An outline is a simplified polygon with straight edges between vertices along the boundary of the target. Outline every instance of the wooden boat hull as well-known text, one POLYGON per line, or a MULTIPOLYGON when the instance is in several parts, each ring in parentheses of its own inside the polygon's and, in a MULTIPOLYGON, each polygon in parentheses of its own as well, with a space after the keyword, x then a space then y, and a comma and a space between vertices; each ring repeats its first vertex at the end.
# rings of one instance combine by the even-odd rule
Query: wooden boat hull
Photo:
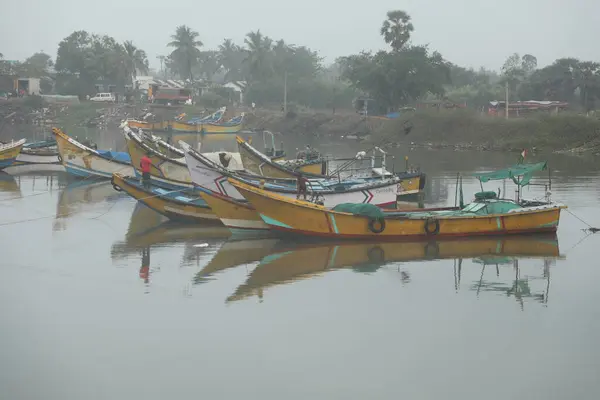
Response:
MULTIPOLYGON (((158 185, 175 190, 184 189, 192 189, 194 188, 183 152, 179 153, 176 148, 171 148, 171 153, 178 153, 182 159, 170 158, 157 148, 141 138, 133 132, 127 132, 125 135, 127 150, 130 156, 137 176, 141 175, 139 168, 141 159, 144 155, 148 155, 152 162, 151 172, 150 173, 152 178, 158 185)), ((229 166, 241 166, 241 159, 234 153, 228 153, 233 157, 229 166)), ((210 160, 216 163, 220 163, 219 157, 218 153, 202 154, 210 160)))
POLYGON ((13 166, 22 165, 45 164, 54 164, 61 165, 58 152, 48 152, 44 154, 43 152, 25 152, 24 148, 17 157, 17 158, 13 166))
POLYGON ((26 141, 24 138, 20 140, 15 142, 0 145, 0 170, 8 167, 15 163, 26 141))
POLYGON ((99 155, 96 151, 85 146, 71 138, 59 129, 53 128, 53 134, 55 135, 62 164, 68 173, 79 178, 88 178, 93 177, 110 179, 113 173, 120 173, 128 175, 133 175, 134 171, 131 165, 114 160, 108 159, 99 155))
POLYGON ((151 191, 142 187, 140 184, 134 184, 120 174, 113 174, 112 181, 113 186, 117 191, 121 190, 148 207, 174 221, 183 222, 215 222, 220 223, 219 219, 207 205, 201 206, 172 200, 165 197, 156 195, 151 191))
POLYGON ((203 191, 199 193, 211 209, 219 218, 224 225, 233 231, 246 230, 270 230, 269 226, 265 224, 256 211, 249 203, 242 203, 231 198, 209 191, 203 191))
MULTIPOLYGON (((248 143, 238 136, 236 139, 238 144, 238 149, 244 168, 249 172, 261 176, 276 178, 294 179, 300 175, 299 170, 293 171, 271 160, 266 155, 260 155, 256 149, 252 148, 248 143)), ((307 163, 298 167, 298 169, 304 167, 308 169, 314 169, 319 172, 313 176, 323 177, 322 170, 322 160, 319 160, 312 163, 307 163)), ((304 174, 312 174, 303 171, 304 174)))
POLYGON ((269 255, 265 256, 258 265, 249 275, 245 283, 239 286, 228 301, 242 300, 271 287, 287 284, 322 275, 329 271, 339 269, 351 269, 357 272, 373 272, 386 263, 420 261, 438 259, 455 259, 497 256, 509 257, 556 258, 560 257, 558 242, 555 234, 530 235, 450 239, 438 241, 417 241, 385 242, 375 241, 359 242, 355 241, 317 242, 280 242, 269 255))
POLYGON ((265 223, 273 229, 296 234, 337 238, 378 238, 383 239, 414 238, 431 238, 453 236, 501 235, 522 233, 555 232, 558 226, 562 206, 556 205, 529 208, 519 212, 480 216, 436 217, 433 221, 429 219, 393 218, 386 217, 382 232, 376 233, 371 230, 374 221, 368 217, 333 211, 321 206, 307 202, 291 199, 250 186, 230 179, 230 181, 247 200, 254 206, 265 223), (436 233, 427 233, 427 226, 433 226, 438 228, 428 230, 436 233))
POLYGON ((141 159, 144 155, 148 155, 152 163, 150 174, 157 183, 175 190, 181 188, 193 188, 191 177, 185 162, 169 159, 155 149, 153 149, 146 145, 142 145, 131 133, 125 134, 127 150, 131 158, 132 165, 135 170, 135 174, 139 176, 142 174, 139 168, 141 159))

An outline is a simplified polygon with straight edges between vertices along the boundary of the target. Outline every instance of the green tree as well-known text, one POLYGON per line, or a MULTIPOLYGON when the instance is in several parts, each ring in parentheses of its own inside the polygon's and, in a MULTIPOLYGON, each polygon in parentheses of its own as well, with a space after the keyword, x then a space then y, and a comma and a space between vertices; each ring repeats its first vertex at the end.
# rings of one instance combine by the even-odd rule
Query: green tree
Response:
POLYGON ((220 65, 225 70, 225 78, 224 76, 225 82, 238 81, 243 79, 242 65, 245 57, 243 50, 230 39, 225 39, 219 47, 219 52, 218 57, 220 65))
POLYGON ((125 41, 123 44, 123 48, 125 53, 127 74, 131 77, 131 82, 134 86, 138 71, 144 74, 148 72, 149 68, 149 63, 145 51, 136 47, 131 41, 125 41))
POLYGON ((255 32, 249 32, 246 36, 244 42, 246 46, 245 50, 246 54, 244 61, 248 69, 248 77, 251 83, 263 80, 273 75, 273 60, 271 55, 272 45, 272 39, 265 36, 258 30, 255 32))
POLYGON ((380 30, 380 33, 383 37, 385 42, 390 45, 394 51, 400 51, 410 39, 411 34, 414 30, 414 26, 411 22, 411 17, 405 11, 399 10, 395 10, 387 12, 387 18, 383 23, 380 30))
POLYGON ((197 65, 201 54, 199 48, 203 46, 203 44, 198 38, 200 34, 189 27, 185 25, 181 25, 176 28, 175 34, 171 36, 172 40, 167 46, 175 48, 171 54, 171 58, 173 61, 173 65, 181 77, 189 77, 190 81, 193 82, 193 67, 197 65))

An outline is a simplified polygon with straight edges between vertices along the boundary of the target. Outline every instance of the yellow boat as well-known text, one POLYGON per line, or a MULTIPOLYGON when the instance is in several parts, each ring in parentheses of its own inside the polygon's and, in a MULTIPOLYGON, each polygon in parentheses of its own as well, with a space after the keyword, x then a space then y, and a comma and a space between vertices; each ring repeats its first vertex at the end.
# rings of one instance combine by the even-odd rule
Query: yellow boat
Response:
POLYGON ((243 203, 230 197, 216 193, 207 189, 200 192, 201 196, 207 204, 224 225, 238 235, 245 230, 270 230, 269 226, 265 224, 252 205, 248 203, 243 203))
POLYGON ((23 147, 27 139, 21 139, 21 140, 8 143, 0 143, 0 170, 10 166, 15 162, 23 147))
POLYGON ((125 177, 119 174, 114 174, 111 181, 115 190, 119 191, 123 191, 138 201, 174 221, 185 222, 212 222, 220 224, 220 220, 210 209, 202 199, 195 197, 182 194, 180 191, 171 191, 161 188, 153 186, 149 188, 144 188, 137 179, 133 178, 125 177))
POLYGON ((113 173, 117 172, 129 175, 133 175, 133 169, 131 165, 130 159, 127 153, 93 149, 84 145, 71 137, 58 128, 52 128, 52 132, 56 139, 59 155, 59 160, 65 168, 68 173, 76 177, 83 178, 90 178, 90 177, 110 179, 113 173))
POLYGON ((537 234, 533 235, 468 238, 456 238, 439 241, 365 242, 320 242, 304 243, 280 242, 272 250, 249 275, 245 283, 239 286, 226 301, 237 301, 256 295, 262 297, 264 290, 276 286, 316 277, 333 270, 344 269, 351 269, 357 272, 373 272, 387 263, 419 261, 438 259, 456 259, 500 257, 527 258, 560 258, 559 246, 556 234, 537 234))
POLYGON ((236 138, 241 159, 245 169, 254 174, 267 177, 278 178, 286 178, 290 179, 297 178, 300 174, 315 177, 323 177, 327 175, 327 162, 320 158, 314 161, 308 161, 300 160, 275 162, 268 157, 257 150, 248 142, 238 136, 236 138))
MULTIPOLYGON (((230 178, 229 182, 256 208, 264 222, 273 229, 285 232, 303 235, 350 239, 369 238, 395 239, 402 238, 430 238, 452 236, 498 235, 524 233, 547 232, 555 232, 558 227, 561 209, 567 206, 549 202, 498 199, 495 192, 483 192, 476 194, 475 201, 461 208, 425 209, 415 211, 383 210, 369 204, 342 204, 330 209, 309 202, 292 199, 245 184, 230 178)), ((545 162, 512 167, 506 170, 477 175, 482 182, 492 179, 504 179, 511 178, 519 183, 519 188, 528 183, 532 172, 547 168, 545 162)))

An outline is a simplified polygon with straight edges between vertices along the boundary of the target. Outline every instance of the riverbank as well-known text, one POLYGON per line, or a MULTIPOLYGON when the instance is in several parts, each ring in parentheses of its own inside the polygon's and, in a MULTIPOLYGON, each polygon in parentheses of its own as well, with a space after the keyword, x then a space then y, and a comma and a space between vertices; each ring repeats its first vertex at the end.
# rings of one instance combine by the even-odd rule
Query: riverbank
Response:
MULTIPOLYGON (((345 110, 314 112, 291 112, 285 115, 281 111, 259 109, 254 112, 246 112, 245 129, 257 131, 268 130, 288 135, 326 137, 330 140, 357 140, 375 143, 383 142, 404 146, 435 148, 451 148, 457 150, 475 150, 520 151, 525 148, 542 152, 553 152, 600 155, 600 122, 598 118, 566 113, 554 116, 542 114, 525 118, 505 119, 501 117, 492 117, 469 110, 426 110, 407 113, 400 118, 392 120, 379 117, 369 117, 367 121, 356 112, 345 110)), ((86 102, 76 105, 52 105, 42 110, 34 111, 24 107, 15 110, 14 106, 4 105, 1 115, 16 110, 16 117, 10 117, 3 136, 20 136, 30 124, 35 123, 38 129, 49 130, 49 126, 60 126, 68 131, 92 128, 116 128, 123 119, 139 115, 147 105, 130 106, 126 105, 116 106, 86 102)), ((187 106, 182 109, 152 109, 159 119, 170 119, 183 111, 191 116, 200 115, 201 109, 187 106)), ((231 110, 236 116, 241 110, 231 110)))
POLYGON ((294 135, 310 134, 342 138, 354 138, 375 143, 386 142, 417 147, 444 148, 453 148, 459 150, 492 150, 519 151, 525 148, 545 152, 600 153, 600 119, 567 113, 553 116, 543 115, 521 118, 505 119, 501 117, 492 117, 467 110, 443 111, 423 111, 411 112, 396 120, 374 117, 365 122, 359 114, 297 114, 287 118, 280 114, 256 112, 256 116, 248 118, 248 128, 266 129, 294 135))

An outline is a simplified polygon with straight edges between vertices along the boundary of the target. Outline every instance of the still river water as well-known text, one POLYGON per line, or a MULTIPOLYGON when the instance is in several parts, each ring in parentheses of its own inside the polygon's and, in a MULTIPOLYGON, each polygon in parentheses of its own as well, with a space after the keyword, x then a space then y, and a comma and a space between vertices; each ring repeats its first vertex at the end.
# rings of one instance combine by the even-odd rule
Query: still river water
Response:
MULTIPOLYGON (((215 399, 508 399, 596 399, 600 397, 600 297, 599 233, 585 238, 584 224, 564 211, 557 237, 461 241, 448 245, 439 242, 439 254, 431 256, 421 244, 408 244, 405 251, 395 251, 394 244, 294 243, 271 237, 233 240, 222 227, 167 225, 161 217, 103 183, 71 183, 64 174, 0 176, 0 399, 159 399, 192 398, 215 399)), ((515 161, 515 154, 397 149, 401 165, 406 154, 428 174, 426 205, 453 205, 456 174, 503 167, 515 161)), ((568 204, 571 211, 594 226, 600 226, 600 167, 597 160, 552 155, 553 199, 568 204)), ((345 142, 319 146, 324 152, 351 157, 361 147, 345 142)), ((467 200, 480 185, 467 177, 463 183, 467 200)), ((544 188, 535 186, 524 191, 526 198, 542 197, 544 188)), ((503 184, 493 183, 487 187, 494 191, 503 184)))

